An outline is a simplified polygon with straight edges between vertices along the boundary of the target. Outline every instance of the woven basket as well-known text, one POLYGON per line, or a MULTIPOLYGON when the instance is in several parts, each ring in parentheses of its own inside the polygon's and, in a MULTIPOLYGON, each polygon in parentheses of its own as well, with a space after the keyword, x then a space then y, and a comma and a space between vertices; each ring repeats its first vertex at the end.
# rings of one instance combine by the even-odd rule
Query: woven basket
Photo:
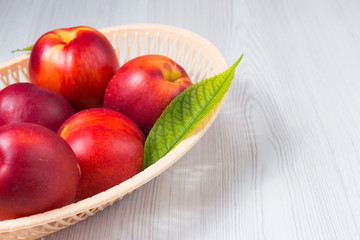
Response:
MULTIPOLYGON (((171 26, 150 24, 136 24, 111 27, 100 30, 113 44, 121 64, 137 56, 147 54, 160 54, 168 56, 173 59, 185 68, 193 82, 200 81, 219 73, 228 68, 228 64, 218 49, 212 44, 201 36, 183 29, 171 26)), ((226 99, 227 93, 222 101, 216 107, 199 125, 191 134, 164 157, 145 170, 124 182, 92 197, 64 207, 39 214, 12 220, 0 221, 0 239, 36 239, 63 229, 97 213, 157 176, 172 165, 194 145, 208 129, 215 119, 226 99)), ((0 83, 2 88, 12 83, 28 81, 28 66, 29 54, 22 56, 0 65, 0 83)))

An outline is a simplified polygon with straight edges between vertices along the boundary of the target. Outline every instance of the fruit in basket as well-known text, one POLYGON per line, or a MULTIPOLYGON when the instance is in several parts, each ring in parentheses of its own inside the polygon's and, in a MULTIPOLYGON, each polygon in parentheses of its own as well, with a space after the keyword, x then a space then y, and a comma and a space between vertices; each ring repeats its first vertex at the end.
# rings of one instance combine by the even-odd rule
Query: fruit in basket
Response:
POLYGON ((79 189, 76 200, 80 200, 92 196, 116 185, 130 178, 141 171, 143 162, 143 156, 145 137, 142 132, 132 120, 122 114, 112 110, 104 108, 94 108, 81 111, 69 118, 62 126, 57 133, 66 140, 75 152, 81 169, 82 174, 79 189))
POLYGON ((21 217, 43 212, 64 206, 72 203, 77 191, 80 179, 80 170, 74 153, 68 144, 59 136, 55 132, 37 124, 27 123, 14 123, 5 125, 0 127, 0 220, 4 220, 21 217))
POLYGON ((57 29, 46 33, 39 38, 32 49, 29 64, 29 75, 31 82, 43 87, 53 90, 63 95, 72 103, 76 110, 80 110, 93 107, 101 107, 103 103, 103 95, 107 84, 119 67, 119 62, 114 49, 108 39, 100 32, 92 28, 83 26, 61 29, 57 29))
POLYGON ((168 104, 180 93, 193 83, 186 72, 181 66, 171 59, 165 56, 159 55, 145 55, 133 59, 124 64, 115 74, 109 82, 104 95, 104 106, 124 114, 133 120, 141 128, 146 136, 154 124, 168 104))
POLYGON ((65 120, 75 113, 75 112, 72 106, 66 98, 60 94, 54 91, 29 83, 15 83, 8 86, 0 91, 0 125, 19 122, 24 122, 35 123, 46 127, 56 132, 65 120))

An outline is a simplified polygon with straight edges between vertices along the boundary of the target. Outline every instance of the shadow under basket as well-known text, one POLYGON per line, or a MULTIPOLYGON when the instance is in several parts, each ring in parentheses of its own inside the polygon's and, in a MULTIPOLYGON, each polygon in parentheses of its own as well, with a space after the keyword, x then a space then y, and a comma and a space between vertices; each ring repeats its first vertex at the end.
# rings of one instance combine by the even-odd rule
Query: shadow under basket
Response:
MULTIPOLYGON (((135 24, 110 27, 100 30, 110 41, 113 45, 121 65, 135 57, 148 54, 159 54, 167 56, 173 59, 185 69, 193 82, 200 81, 220 73, 228 68, 228 64, 219 50, 210 42, 197 34, 177 27, 153 24, 135 24)), ((194 131, 164 157, 140 173, 122 183, 94 196, 61 208, 30 216, 11 220, 0 221, 0 239, 36 239, 50 234, 72 225, 91 216, 117 201, 157 176, 172 165, 194 146, 211 125, 217 116, 225 101, 228 94, 227 92, 221 102, 200 123, 194 131)), ((12 83, 29 81, 28 72, 28 63, 30 54, 27 54, 0 65, 0 79, 1 89, 12 83)))

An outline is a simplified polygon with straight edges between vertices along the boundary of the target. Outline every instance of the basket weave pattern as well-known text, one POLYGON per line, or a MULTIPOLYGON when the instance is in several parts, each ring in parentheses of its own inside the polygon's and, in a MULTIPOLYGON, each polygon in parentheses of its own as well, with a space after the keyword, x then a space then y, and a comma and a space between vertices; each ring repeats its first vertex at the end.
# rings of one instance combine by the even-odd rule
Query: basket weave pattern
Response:
MULTIPOLYGON (((121 65, 136 56, 148 54, 159 54, 168 56, 183 66, 194 83, 224 71, 228 66, 227 62, 217 48, 204 38, 186 30, 170 26, 151 24, 137 24, 111 27, 100 30, 113 44, 121 65)), ((12 220, 0 221, 0 239, 36 239, 60 230, 87 218, 102 210, 160 174, 180 158, 197 142, 210 126, 215 119, 226 99, 227 94, 217 106, 199 125, 193 132, 175 148, 164 157, 154 164, 132 178, 106 191, 89 198, 62 208, 31 216, 12 220)), ((29 81, 28 68, 29 54, 22 56, 0 65, 0 89, 12 83, 29 81)))

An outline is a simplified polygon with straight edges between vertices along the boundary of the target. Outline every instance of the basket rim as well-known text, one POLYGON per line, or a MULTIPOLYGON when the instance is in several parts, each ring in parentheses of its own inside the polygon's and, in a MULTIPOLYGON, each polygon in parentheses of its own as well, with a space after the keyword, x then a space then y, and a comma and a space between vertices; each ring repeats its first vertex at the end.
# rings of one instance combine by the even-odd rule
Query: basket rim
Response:
MULTIPOLYGON (((105 191, 88 198, 75 203, 70 204, 60 208, 22 218, 0 221, 0 233, 12 232, 20 230, 23 230, 66 219, 75 215, 90 211, 106 204, 106 207, 116 201, 158 176, 172 165, 193 147, 212 124, 217 116, 227 97, 228 93, 226 93, 222 100, 218 105, 215 112, 199 131, 196 131, 185 139, 166 155, 155 163, 131 178, 105 191)), ((111 34, 122 30, 141 31, 145 30, 150 31, 166 32, 177 35, 182 38, 190 39, 194 41, 201 42, 202 45, 206 45, 207 53, 212 60, 216 60, 217 74, 228 68, 228 64, 223 55, 211 42, 198 34, 185 29, 173 26, 160 24, 147 24, 131 24, 108 27, 98 30, 105 34, 111 34)), ((27 53, 19 57, 15 58, 0 65, 0 70, 11 65, 28 59, 31 54, 27 53)))

